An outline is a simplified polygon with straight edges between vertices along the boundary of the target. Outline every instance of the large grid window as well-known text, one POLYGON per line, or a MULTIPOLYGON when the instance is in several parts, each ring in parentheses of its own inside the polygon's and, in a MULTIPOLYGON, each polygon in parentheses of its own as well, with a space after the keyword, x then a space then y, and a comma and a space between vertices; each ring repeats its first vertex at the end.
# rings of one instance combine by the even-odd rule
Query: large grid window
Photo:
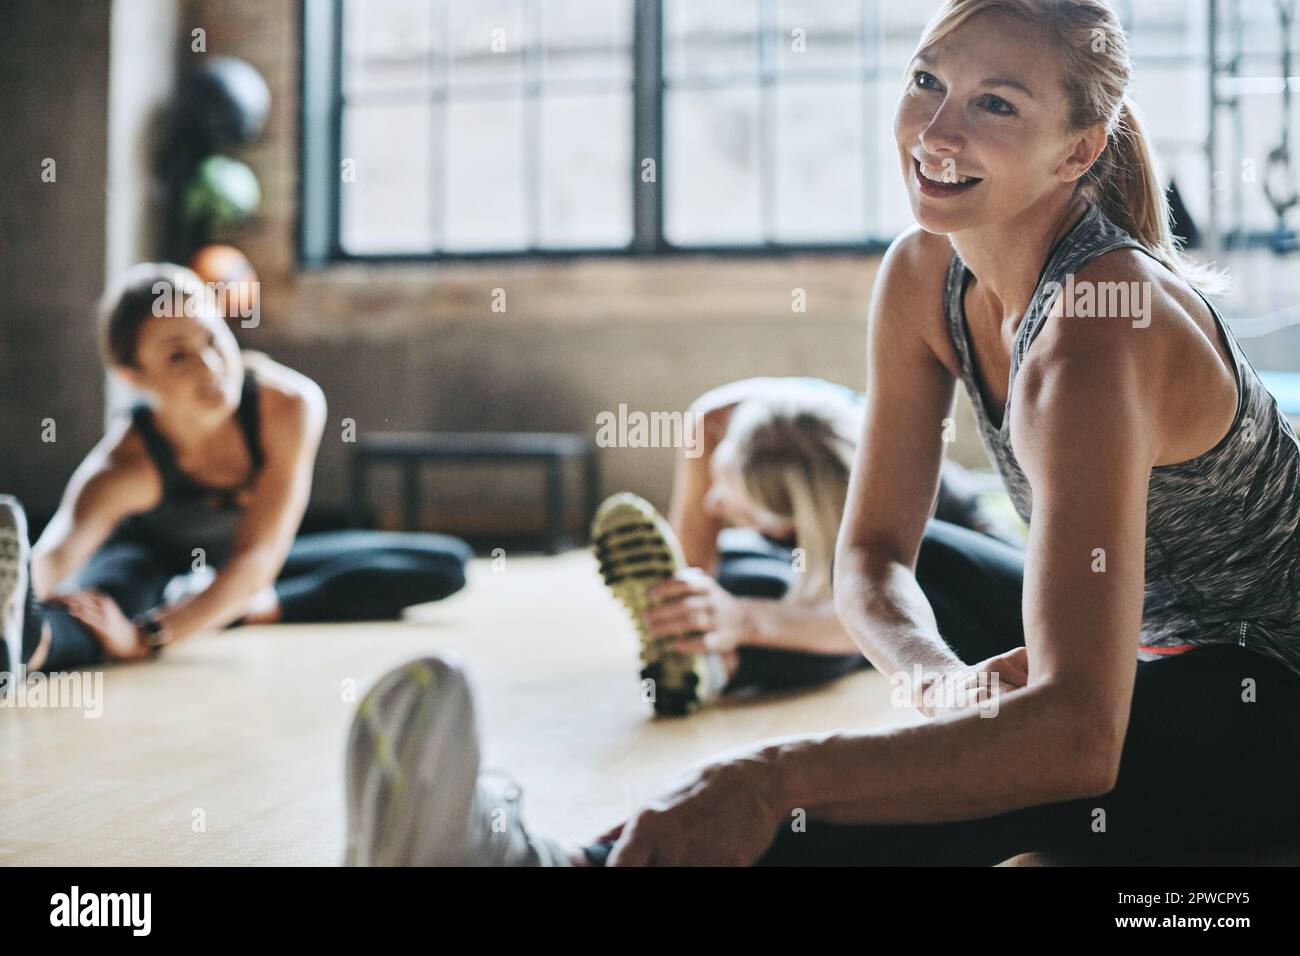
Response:
POLYGON ((867 22, 865 0, 808 0, 776 2, 733 0, 711 3, 671 0, 664 4, 664 237, 669 244, 683 247, 724 244, 860 241, 872 234, 873 195, 869 189, 868 104, 878 49, 867 41, 875 25, 867 22))
MULTIPOLYGON (((909 57, 938 0, 390 0, 327 0, 304 4, 303 249, 306 260, 686 251, 879 248, 911 223, 891 122, 909 57)), ((1272 3, 1241 0, 1114 0, 1134 49, 1135 89, 1159 160, 1201 218, 1216 190, 1223 230, 1272 226, 1261 190, 1235 181, 1242 159, 1263 163, 1280 129, 1280 98, 1250 91, 1251 77, 1277 73, 1278 37, 1272 3), (1220 123, 1217 163, 1233 180, 1214 184, 1206 161, 1209 130, 1209 10, 1218 9, 1220 56, 1231 46, 1241 107, 1220 123)))
POLYGON ((627 246, 631 240, 630 168, 632 100, 632 0, 547 0, 543 3, 514 0, 343 0, 339 159, 354 165, 340 192, 339 244, 347 254, 468 252, 627 246))

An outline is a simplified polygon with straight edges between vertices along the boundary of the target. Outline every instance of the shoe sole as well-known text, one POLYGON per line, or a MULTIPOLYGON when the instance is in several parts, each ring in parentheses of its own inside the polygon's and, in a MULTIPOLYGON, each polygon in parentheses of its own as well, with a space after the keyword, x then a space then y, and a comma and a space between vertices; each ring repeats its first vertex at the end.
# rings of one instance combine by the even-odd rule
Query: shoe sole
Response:
POLYGON ((22 655, 24 624, 24 609, 28 588, 28 573, 30 550, 25 512, 16 499, 8 495, 0 495, 0 628, 2 628, 5 657, 0 663, 8 674, 18 674, 23 662, 22 655))
POLYGON ((344 866, 454 866, 464 864, 466 827, 476 792, 480 759, 472 690, 461 667, 443 658, 428 657, 410 662, 387 673, 362 699, 350 729, 346 760, 347 839, 344 866))
MULTIPOLYGON (((625 491, 610 497, 599 507, 591 527, 592 546, 605 584, 628 611, 639 637, 643 680, 653 680, 655 712, 667 716, 684 716, 710 701, 708 664, 704 655, 684 654, 666 648, 673 637, 655 638, 644 622, 643 613, 655 603, 648 595, 649 589, 685 568, 685 559, 673 529, 648 501, 625 491)), ((702 632, 692 631, 680 636, 697 636, 702 632)))

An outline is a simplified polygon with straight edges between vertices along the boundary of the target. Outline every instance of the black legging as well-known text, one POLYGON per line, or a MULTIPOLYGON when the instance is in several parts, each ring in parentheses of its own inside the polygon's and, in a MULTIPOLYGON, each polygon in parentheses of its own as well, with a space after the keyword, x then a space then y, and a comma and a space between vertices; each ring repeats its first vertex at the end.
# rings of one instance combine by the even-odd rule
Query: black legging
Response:
MULTIPOLYGON (((775 599, 782 598, 793 584, 795 577, 793 551, 749 529, 727 529, 719 537, 718 584, 736 597, 775 599)), ((869 664, 861 654, 827 654, 741 645, 737 650, 740 665, 726 686, 726 692, 748 689, 774 691, 832 680, 869 664)))
MULTIPOLYGON (((410 605, 439 600, 461 589, 465 583, 465 566, 473 552, 463 541, 443 534, 347 530, 304 534, 296 539, 273 586, 280 603, 282 621, 289 623, 392 619, 410 605)), ((146 543, 112 539, 93 554, 69 584, 73 590, 97 589, 109 595, 129 618, 159 605, 170 579, 189 570, 187 565, 163 557, 146 543)), ((51 643, 43 670, 53 673, 102 663, 106 656, 97 638, 61 604, 53 601, 40 605, 41 616, 51 625, 51 643)))
MULTIPOLYGON (((1165 864, 1200 854, 1230 854, 1239 859, 1300 840, 1300 676, 1277 661, 1236 645, 1197 649, 1154 661, 1138 662, 1129 722, 1115 788, 1105 795, 1036 806, 973 820, 929 824, 835 825, 807 819, 804 833, 782 825, 760 865, 993 865, 1024 852, 1043 852, 1093 864, 1165 864)), ((1025 643, 1020 607, 1024 565, 1015 550, 974 532, 931 519, 918 558, 918 580, 923 573, 932 585, 926 596, 945 595, 935 610, 941 635, 963 661, 972 664, 1025 643)), ((585 851, 592 862, 602 863, 611 845, 602 843, 585 851)))
MULTIPOLYGON (((942 636, 954 632, 972 654, 987 649, 976 660, 993 656, 1003 634, 1020 631, 1020 583, 1023 573, 1023 552, 1005 542, 949 522, 931 518, 918 556, 917 579, 933 610, 942 636), (982 599, 991 590, 1002 598, 987 602, 982 599)), ((794 581, 793 551, 748 529, 728 529, 720 535, 718 583, 735 596, 781 599, 794 581)), ((739 667, 726 687, 729 692, 749 688, 771 691, 824 682, 869 665, 861 654, 828 654, 744 646, 738 647, 739 667)))

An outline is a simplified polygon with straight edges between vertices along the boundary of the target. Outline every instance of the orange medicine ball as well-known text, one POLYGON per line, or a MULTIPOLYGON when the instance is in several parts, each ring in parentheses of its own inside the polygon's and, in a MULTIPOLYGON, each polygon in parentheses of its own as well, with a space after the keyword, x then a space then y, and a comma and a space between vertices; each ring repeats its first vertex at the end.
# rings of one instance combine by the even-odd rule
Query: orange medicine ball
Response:
POLYGON ((240 250, 231 245, 212 244, 200 248, 191 259, 189 266, 213 291, 226 319, 230 321, 249 318, 254 315, 259 301, 258 277, 249 260, 240 250))

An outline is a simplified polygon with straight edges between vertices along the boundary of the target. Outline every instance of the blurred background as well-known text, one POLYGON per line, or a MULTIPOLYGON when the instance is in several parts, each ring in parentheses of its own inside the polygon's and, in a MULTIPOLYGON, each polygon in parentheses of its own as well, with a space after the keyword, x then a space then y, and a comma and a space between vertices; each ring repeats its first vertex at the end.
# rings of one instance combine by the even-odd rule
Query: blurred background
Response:
MULTIPOLYGON (((380 431, 596 433, 596 415, 619 408, 680 411, 707 388, 751 375, 812 375, 863 388, 866 313, 879 254, 910 221, 890 127, 904 66, 937 0, 115 0, 8 0, 0 40, 0 278, 5 294, 0 316, 0 488, 24 499, 38 530, 72 472, 125 397, 107 386, 95 350, 92 308, 108 277, 139 260, 188 257, 212 244, 233 246, 261 282, 258 324, 234 329, 241 342, 315 378, 331 405, 306 527, 347 521, 354 445, 342 437, 346 419, 363 435, 380 431), (224 95, 239 109, 214 133, 224 95)), ((1300 36, 1291 0, 1117 0, 1136 58, 1136 99, 1201 253, 1230 265, 1239 285, 1220 304, 1257 370, 1300 371, 1300 258, 1292 251, 1300 208, 1280 208, 1300 177, 1300 149, 1287 126, 1300 119, 1300 69, 1285 58, 1300 36)), ((539 530, 539 475, 517 465, 450 465, 422 472, 416 524, 478 539, 539 530)), ((599 449, 602 490, 630 489, 666 507, 674 453, 653 449, 599 449)), ((367 498, 376 525, 403 525, 401 475, 377 469, 367 498)), ((986 469, 967 400, 960 388, 954 459, 986 469)), ((572 494, 565 522, 582 527, 581 495, 572 494)))

